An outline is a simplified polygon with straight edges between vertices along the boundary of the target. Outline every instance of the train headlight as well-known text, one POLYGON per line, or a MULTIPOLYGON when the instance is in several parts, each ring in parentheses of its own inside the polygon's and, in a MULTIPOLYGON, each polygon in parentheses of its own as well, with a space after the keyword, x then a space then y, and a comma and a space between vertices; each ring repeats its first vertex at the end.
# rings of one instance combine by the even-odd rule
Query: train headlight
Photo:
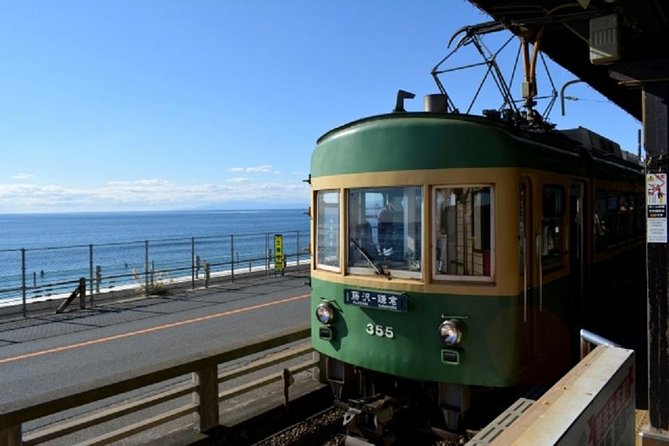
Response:
POLYGON ((323 302, 318 305, 316 309, 315 314, 317 318, 321 323, 326 325, 331 324, 334 318, 334 314, 335 314, 333 306, 327 302, 323 302))
POLYGON ((459 344, 461 341, 462 335, 462 331, 458 324, 458 322, 454 320, 446 320, 440 324, 439 329, 439 334, 445 344, 449 346, 453 346, 459 344))

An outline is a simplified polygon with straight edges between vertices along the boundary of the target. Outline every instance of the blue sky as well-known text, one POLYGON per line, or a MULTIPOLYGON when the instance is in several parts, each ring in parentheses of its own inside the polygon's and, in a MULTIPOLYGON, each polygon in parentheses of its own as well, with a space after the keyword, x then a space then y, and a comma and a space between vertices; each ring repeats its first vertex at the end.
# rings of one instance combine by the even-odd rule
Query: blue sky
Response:
MULTIPOLYGON (((450 51, 446 45, 452 34, 462 26, 487 21, 488 17, 464 0, 366 2, 341 0, 335 2, 236 0, 4 0, 0 26, 0 213, 97 211, 306 206, 310 155, 319 136, 333 127, 358 118, 392 111, 398 88, 416 93, 416 99, 407 102, 407 110, 421 110, 422 96, 438 91, 429 73, 433 66, 450 51)), ((581 83, 568 89, 567 115, 562 118, 558 102, 549 119, 561 128, 587 126, 635 152, 640 123, 581 83)), ((466 109, 483 74, 469 73, 442 79, 458 108, 466 109)), ((500 97, 486 88, 471 112, 500 106, 500 97)), ((463 48, 450 66, 481 61, 472 48, 463 48)), ((575 77, 549 62, 556 89, 575 77)), ((508 56, 503 71, 510 74, 518 43, 512 41, 508 56)), ((486 38, 493 51, 509 36, 505 34, 486 38)), ((512 87, 513 94, 520 97, 520 87, 512 87)), ((540 85, 540 94, 549 92, 540 85)))

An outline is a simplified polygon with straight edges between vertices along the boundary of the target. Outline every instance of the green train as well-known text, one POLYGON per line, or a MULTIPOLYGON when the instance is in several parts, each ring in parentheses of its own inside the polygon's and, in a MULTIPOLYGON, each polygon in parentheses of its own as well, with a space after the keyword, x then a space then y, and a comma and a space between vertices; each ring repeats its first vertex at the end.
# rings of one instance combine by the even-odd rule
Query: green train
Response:
POLYGON ((639 160, 609 140, 583 128, 539 131, 525 129, 500 115, 479 116, 427 111, 390 113, 357 120, 329 131, 319 139, 311 160, 312 213, 311 322, 313 347, 326 359, 326 375, 341 403, 350 409, 344 422, 354 425, 366 417, 378 436, 399 411, 410 406, 430 407, 428 417, 450 429, 457 429, 476 397, 492 389, 529 388, 557 377, 578 359, 578 330, 586 327, 623 344, 635 337, 644 319, 632 320, 631 307, 640 308, 644 298, 645 247, 644 178, 639 160))

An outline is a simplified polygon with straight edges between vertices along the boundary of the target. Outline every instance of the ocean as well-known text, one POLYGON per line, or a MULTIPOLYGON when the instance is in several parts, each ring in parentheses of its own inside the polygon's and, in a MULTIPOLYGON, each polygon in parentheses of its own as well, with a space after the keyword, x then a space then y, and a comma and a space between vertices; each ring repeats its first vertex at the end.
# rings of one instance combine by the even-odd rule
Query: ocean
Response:
POLYGON ((272 261, 275 234, 282 234, 284 255, 290 263, 301 257, 302 262, 307 262, 310 231, 310 219, 305 213, 306 209, 289 210, 213 211, 143 212, 42 214, 0 214, 0 304, 19 298, 29 300, 49 297, 71 292, 81 276, 87 279, 91 290, 113 289, 123 285, 142 283, 149 278, 167 281, 191 276, 194 269, 199 277, 204 274, 204 265, 208 262, 211 273, 229 271, 234 264, 235 270, 265 267, 272 261))

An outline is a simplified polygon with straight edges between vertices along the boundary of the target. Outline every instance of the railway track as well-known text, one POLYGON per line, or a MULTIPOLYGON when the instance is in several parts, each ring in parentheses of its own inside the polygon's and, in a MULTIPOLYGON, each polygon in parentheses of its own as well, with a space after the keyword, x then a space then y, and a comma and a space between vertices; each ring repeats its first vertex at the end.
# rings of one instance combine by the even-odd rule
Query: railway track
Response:
POLYGON ((338 446, 344 444, 345 436, 345 430, 343 426, 344 411, 334 406, 331 406, 323 410, 270 436, 253 445, 256 446, 281 446, 316 445, 338 446))
MULTIPOLYGON (((253 444, 253 446, 368 446, 373 444, 363 439, 347 436, 344 424, 345 411, 333 405, 253 444)), ((435 429, 423 428, 405 428, 397 430, 375 444, 396 445, 409 444, 419 446, 461 446, 474 436, 475 432, 468 431, 462 434, 456 434, 435 429)))

